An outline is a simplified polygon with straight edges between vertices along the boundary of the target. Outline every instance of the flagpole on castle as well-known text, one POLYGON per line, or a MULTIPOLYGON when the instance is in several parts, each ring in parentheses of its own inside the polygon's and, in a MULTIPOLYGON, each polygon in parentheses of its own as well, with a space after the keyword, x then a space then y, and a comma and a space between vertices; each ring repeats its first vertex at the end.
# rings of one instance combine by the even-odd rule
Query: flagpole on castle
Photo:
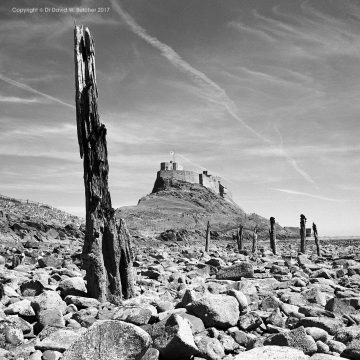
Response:
POLYGON ((173 158, 173 163, 175 163, 175 152, 174 151, 170 151, 170 154, 173 158))

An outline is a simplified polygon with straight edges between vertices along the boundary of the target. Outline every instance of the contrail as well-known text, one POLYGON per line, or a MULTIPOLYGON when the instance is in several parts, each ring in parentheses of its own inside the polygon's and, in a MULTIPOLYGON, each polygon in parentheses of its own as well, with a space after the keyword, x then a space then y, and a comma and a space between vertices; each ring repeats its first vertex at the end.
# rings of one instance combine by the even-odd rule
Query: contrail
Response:
POLYGON ((284 149, 282 147, 281 151, 282 149, 285 158, 290 165, 305 179, 310 183, 311 183, 314 185, 316 185, 315 181, 313 180, 311 176, 302 169, 298 164, 295 159, 290 156, 290 155, 286 153, 284 149))
POLYGON ((272 190, 290 194, 304 196, 322 200, 334 202, 344 202, 344 200, 336 199, 314 194, 306 193, 298 191, 293 190, 276 188, 272 188, 272 190))
POLYGON ((257 137, 269 144, 269 140, 259 133, 244 121, 236 112, 236 106, 232 100, 227 95, 226 91, 200 71, 196 69, 180 57, 180 55, 170 47, 154 37, 148 34, 146 30, 135 21, 130 14, 123 10, 119 3, 114 0, 109 0, 115 10, 132 31, 146 42, 155 48, 178 69, 190 76, 195 82, 208 92, 207 100, 222 105, 232 117, 238 121, 246 128, 257 137))
POLYGON ((280 145, 279 149, 282 154, 288 163, 305 179, 310 183, 315 184, 313 185, 317 186, 315 182, 310 175, 305 172, 298 164, 296 160, 287 153, 283 147, 283 137, 279 129, 275 123, 274 127, 275 131, 279 134, 280 145))
MULTIPOLYGON (((181 154, 177 153, 175 153, 175 155, 180 157, 194 166, 202 170, 207 170, 209 169, 199 164, 194 162, 185 156, 181 154)), ((233 181, 226 177, 222 174, 221 175, 211 170, 211 172, 212 174, 221 178, 224 180, 228 181, 229 183, 233 183, 233 181)))
MULTIPOLYGON (((141 38, 151 46, 160 51, 161 55, 163 56, 178 69, 191 77, 205 92, 205 93, 201 95, 209 101, 217 104, 223 106, 229 115, 237 121, 251 133, 269 146, 274 146, 273 142, 257 131, 238 115, 238 110, 236 105, 227 94, 226 91, 200 71, 193 67, 187 62, 181 58, 179 54, 169 46, 152 36, 141 26, 133 19, 133 17, 124 10, 122 8, 116 0, 109 0, 114 10, 118 13, 121 18, 128 26, 132 32, 141 38)), ((299 167, 294 159, 283 150, 286 158, 288 162, 304 179, 313 184, 316 182, 303 170, 299 167)))
POLYGON ((25 84, 18 82, 0 74, 0 79, 6 82, 7 83, 22 89, 41 96, 46 98, 54 102, 56 102, 75 110, 75 106, 65 102, 59 99, 39 91, 25 84))
POLYGON ((202 165, 199 164, 194 162, 185 156, 181 154, 177 153, 175 153, 175 155, 180 157, 186 161, 187 162, 198 168, 203 169, 201 170, 206 170, 207 168, 202 166, 202 165))

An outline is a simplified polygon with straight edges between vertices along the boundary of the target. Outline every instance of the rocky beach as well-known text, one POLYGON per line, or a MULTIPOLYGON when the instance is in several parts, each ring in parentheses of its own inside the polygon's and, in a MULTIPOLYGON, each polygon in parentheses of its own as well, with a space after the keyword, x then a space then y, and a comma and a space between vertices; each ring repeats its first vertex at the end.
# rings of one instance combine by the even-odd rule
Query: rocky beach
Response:
POLYGON ((63 359, 162 359, 166 360, 207 359, 301 359, 328 360, 337 358, 360 359, 360 258, 359 241, 331 243, 330 239, 321 243, 321 256, 317 256, 315 247, 310 241, 305 254, 298 253, 299 241, 295 239, 278 241, 278 255, 272 254, 268 240, 262 239, 259 243, 257 254, 251 251, 251 241, 245 241, 244 250, 239 252, 235 241, 229 237, 221 240, 211 239, 208 253, 204 251, 205 239, 164 239, 160 237, 132 237, 133 268, 135 279, 135 297, 117 304, 103 303, 87 295, 86 280, 81 258, 84 229, 83 220, 65 214, 54 209, 44 215, 44 209, 30 203, 22 204, 4 199, 1 209, 3 215, 2 236, 8 240, 7 245, 1 245, 0 359, 44 360, 63 359), (43 238, 37 239, 36 231, 42 231, 43 238), (18 262, 13 260, 22 255, 18 262), (5 218, 9 227, 4 226, 5 218), (33 228, 29 230, 31 220, 33 228))

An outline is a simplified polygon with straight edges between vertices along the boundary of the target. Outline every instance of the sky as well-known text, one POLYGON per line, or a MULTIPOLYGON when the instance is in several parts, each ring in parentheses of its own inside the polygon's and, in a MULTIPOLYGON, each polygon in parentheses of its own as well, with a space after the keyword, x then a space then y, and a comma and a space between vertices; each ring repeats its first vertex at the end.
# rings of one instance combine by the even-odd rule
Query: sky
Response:
POLYGON ((151 192, 160 162, 171 160, 170 151, 174 151, 176 159, 186 169, 197 171, 206 170, 222 177, 237 204, 249 213, 255 212, 266 217, 274 216, 281 226, 298 226, 300 214, 305 214, 309 226, 315 221, 320 236, 360 235, 360 100, 360 2, 355 0, 64 0, 1 0, 0 9, 0 194, 46 203, 80 216, 84 215, 83 165, 80 158, 76 132, 73 39, 74 24, 88 26, 95 41, 100 119, 108 128, 109 182, 113 206, 135 205, 140 198, 151 192))

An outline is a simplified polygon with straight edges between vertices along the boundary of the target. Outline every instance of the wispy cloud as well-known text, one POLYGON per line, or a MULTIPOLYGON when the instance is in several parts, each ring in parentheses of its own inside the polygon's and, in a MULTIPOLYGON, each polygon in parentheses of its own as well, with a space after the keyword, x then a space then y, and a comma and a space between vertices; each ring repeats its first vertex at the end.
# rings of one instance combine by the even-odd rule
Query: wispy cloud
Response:
POLYGON ((4 96, 0 95, 0 102, 7 103, 26 104, 46 103, 48 102, 43 99, 37 98, 24 98, 12 96, 4 96))
POLYGON ((303 196, 317 199, 326 201, 335 202, 342 202, 346 201, 346 200, 330 198, 325 196, 314 194, 297 191, 293 190, 276 188, 272 188, 271 190, 277 191, 285 193, 299 196, 303 196))
POLYGON ((254 35, 266 41, 270 42, 274 42, 275 38, 269 35, 269 34, 264 31, 255 28, 235 21, 232 21, 228 23, 228 27, 236 30, 240 32, 245 32, 249 34, 254 35))
POLYGON ((295 90, 300 90, 303 92, 309 92, 309 89, 315 95, 322 94, 320 90, 316 89, 312 83, 310 82, 309 77, 293 72, 286 72, 282 69, 281 73, 284 74, 285 72, 286 79, 272 73, 272 74, 248 68, 244 66, 240 66, 235 69, 245 75, 253 82, 255 81, 265 83, 271 83, 283 87, 289 88, 295 90), (292 76, 295 79, 291 79, 292 76), (289 78, 289 73, 291 74, 289 78))
POLYGON ((75 110, 75 106, 71 104, 65 102, 60 99, 57 98, 43 92, 37 90, 27 85, 14 80, 7 77, 1 74, 0 75, 0 80, 1 80, 7 83, 16 87, 27 91, 31 93, 39 95, 47 99, 65 106, 70 108, 75 110))
POLYGON ((55 81, 62 78, 63 76, 60 74, 41 74, 43 75, 36 76, 32 76, 26 77, 24 76, 18 79, 19 82, 26 83, 30 82, 39 83, 39 82, 42 83, 48 82, 55 81))
MULTIPOLYGON (((50 136, 57 137, 61 136, 62 139, 66 138, 72 138, 76 136, 76 125, 68 123, 63 123, 61 124, 57 124, 53 126, 49 126, 34 124, 30 128, 27 126, 20 127, 19 124, 13 128, 9 127, 9 130, 3 130, 0 135, 0 139, 5 136, 12 138, 18 137, 24 139, 27 137, 36 137, 40 138, 45 139, 49 138, 50 136)), ((6 121, 10 119, 5 119, 6 121)))
MULTIPOLYGON (((273 145, 272 141, 251 126, 239 115, 237 107, 233 100, 230 99, 225 90, 212 80, 205 74, 192 66, 182 58, 181 58, 179 54, 168 45, 163 43, 158 39, 148 34, 148 32, 133 19, 130 14, 123 10, 119 3, 114 0, 110 0, 113 7, 118 14, 131 30, 134 33, 156 49, 171 63, 178 69, 188 75, 191 79, 197 83, 199 87, 203 90, 202 95, 206 100, 223 106, 229 115, 237 121, 251 133, 268 145, 273 145)), ((297 163, 295 159, 292 159, 283 149, 286 158, 288 162, 293 168, 297 172, 307 181, 314 184, 313 180, 297 163)))
POLYGON ((65 161, 70 162, 79 162, 77 154, 75 152, 71 152, 51 150, 48 151, 36 149, 27 149, 22 146, 11 145, 3 146, 0 145, 0 152, 1 156, 12 156, 14 157, 28 159, 33 161, 37 159, 56 159, 65 161))
POLYGON ((286 11, 280 6, 273 7, 273 13, 275 16, 266 16, 255 10, 253 12, 254 18, 258 20, 257 24, 257 28, 269 35, 288 44, 287 53, 291 56, 296 56, 312 58, 337 54, 341 55, 348 54, 354 54, 359 55, 360 51, 360 43, 357 30, 348 20, 350 16, 356 16, 356 9, 359 13, 359 6, 354 6, 347 11, 344 6, 345 17, 340 16, 336 18, 328 14, 324 11, 319 11, 307 1, 303 1, 300 5, 301 10, 295 15, 286 11))
MULTIPOLYGON (((347 154, 360 152, 360 145, 357 144, 353 145, 350 144, 346 146, 336 146, 333 144, 321 144, 317 145, 291 146, 287 147, 287 151, 294 156, 303 158, 308 157, 312 157, 322 155, 347 154)), ((243 154, 247 156, 266 157, 284 157, 282 149, 278 147, 274 147, 272 148, 263 146, 263 147, 255 146, 257 147, 250 147, 243 149, 243 154)))
POLYGON ((197 168, 202 170, 206 170, 207 168, 191 160, 187 157, 186 156, 179 153, 174 154, 178 157, 183 158, 181 159, 185 160, 186 164, 191 164, 191 165, 196 167, 197 168))

